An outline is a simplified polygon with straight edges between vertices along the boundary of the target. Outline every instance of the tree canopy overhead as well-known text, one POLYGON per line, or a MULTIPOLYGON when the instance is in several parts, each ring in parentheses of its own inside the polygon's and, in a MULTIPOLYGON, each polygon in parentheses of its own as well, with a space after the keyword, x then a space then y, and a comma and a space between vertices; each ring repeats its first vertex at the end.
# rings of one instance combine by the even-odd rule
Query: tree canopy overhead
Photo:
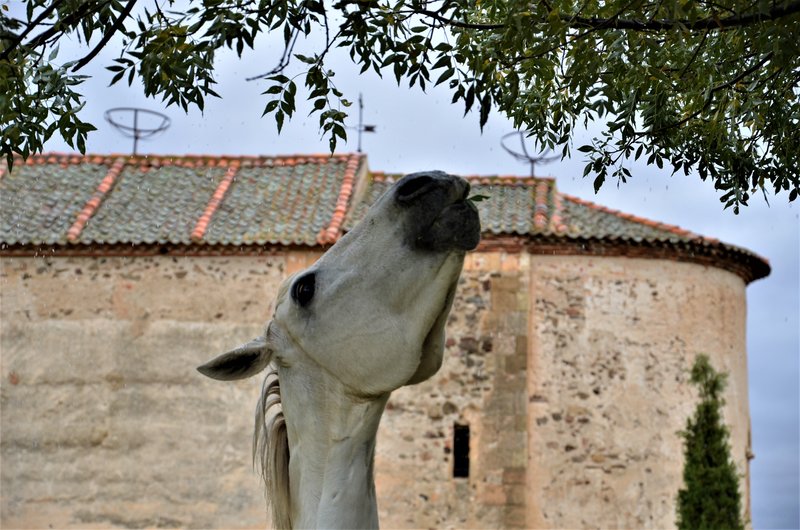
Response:
POLYGON ((0 9, 0 148, 11 165, 14 151, 26 156, 41 150, 44 142, 56 131, 81 152, 92 125, 80 120, 82 69, 118 34, 124 41, 118 57, 108 66, 113 83, 139 78, 146 94, 183 107, 203 108, 205 97, 214 96, 214 58, 225 47, 242 54, 256 47, 259 33, 280 32, 285 46, 278 65, 256 77, 266 81, 264 114, 273 115, 279 129, 297 110, 298 86, 334 150, 338 139, 347 138, 344 126, 349 100, 337 89, 327 61, 332 50, 342 47, 358 66, 421 88, 442 83, 451 91, 453 103, 475 111, 482 128, 492 108, 509 117, 517 128, 527 131, 540 148, 558 149, 565 156, 572 154, 574 133, 593 121, 603 127, 590 144, 576 148, 587 158, 584 174, 593 177, 596 190, 608 179, 627 180, 631 161, 642 157, 649 163, 713 180, 724 204, 737 210, 756 191, 769 191, 796 199, 800 188, 800 1, 752 0, 669 1, 655 0, 410 0, 186 0, 126 0, 28 0, 24 14, 0 9), (85 54, 62 62, 56 47, 67 36, 85 43, 85 54), (306 56, 295 51, 297 41, 319 34, 320 47, 306 56))

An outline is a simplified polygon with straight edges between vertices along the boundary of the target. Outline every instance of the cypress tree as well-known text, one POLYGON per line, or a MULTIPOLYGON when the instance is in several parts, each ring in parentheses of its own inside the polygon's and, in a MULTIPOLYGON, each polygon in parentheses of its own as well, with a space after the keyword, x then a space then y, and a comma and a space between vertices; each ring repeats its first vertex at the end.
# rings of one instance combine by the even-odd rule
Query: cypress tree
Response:
POLYGON ((684 440, 684 453, 685 459, 683 475, 684 483, 678 494, 677 521, 679 530, 740 530, 744 528, 741 516, 741 500, 736 468, 730 454, 729 432, 722 419, 722 408, 724 404, 722 394, 727 382, 727 374, 716 372, 705 355, 699 355, 691 370, 691 381, 699 390, 700 400, 693 416, 688 419, 686 429, 680 434, 684 440))

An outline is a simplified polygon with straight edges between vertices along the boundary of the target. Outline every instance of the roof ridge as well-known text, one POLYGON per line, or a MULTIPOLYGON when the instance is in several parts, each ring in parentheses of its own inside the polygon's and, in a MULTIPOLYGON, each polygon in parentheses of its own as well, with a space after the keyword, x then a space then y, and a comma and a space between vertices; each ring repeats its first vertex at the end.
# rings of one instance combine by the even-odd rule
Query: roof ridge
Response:
POLYGON ((401 177, 404 175, 401 173, 388 173, 384 171, 380 170, 369 170, 369 177, 372 181, 377 182, 391 182, 397 177, 401 177))
MULTIPOLYGON (((458 175, 473 184, 488 185, 505 185, 520 186, 525 185, 530 186, 543 181, 555 183, 555 177, 522 176, 514 175, 480 175, 475 174, 471 175, 458 175)), ((402 172, 386 172, 382 170, 374 170, 370 169, 370 177, 375 181, 380 182, 384 182, 397 177, 401 177, 407 174, 402 172)))
POLYGON ((78 165, 84 163, 109 164, 126 155, 84 155, 77 153, 50 152, 46 153, 40 153, 32 154, 25 159, 20 155, 16 153, 13 156, 23 165, 28 165, 61 164, 62 166, 71 165, 78 165))
MULTIPOLYGON (((181 155, 169 154, 126 154, 122 153, 100 154, 86 154, 54 152, 32 154, 22 162, 28 165, 54 163, 69 164, 94 163, 109 163, 120 158, 126 158, 131 165, 143 162, 149 162, 157 164, 183 162, 212 162, 208 165, 218 165, 213 162, 229 162, 235 161, 262 162, 273 160, 288 161, 296 163, 317 162, 328 160, 338 162, 348 160, 359 153, 324 153, 265 155, 238 155, 216 154, 185 154, 181 155)), ((17 153, 14 158, 22 158, 17 153)))
POLYGON ((533 212, 533 217, 532 221, 536 230, 543 230, 548 223, 549 200, 548 193, 550 191, 550 187, 547 181, 537 181, 535 187, 531 186, 530 188, 533 193, 533 201, 534 205, 533 212))
POLYGON ((72 243, 77 242, 85 226, 91 217, 96 213, 107 194, 112 188, 125 167, 127 162, 125 158, 119 157, 113 163, 90 199, 86 203, 74 222, 67 232, 67 240, 72 243))
POLYGON ((554 180, 550 188, 551 200, 553 206, 549 226, 550 230, 557 233, 562 233, 567 232, 568 228, 564 221, 563 216, 564 212, 563 207, 562 194, 557 189, 556 183, 554 180))
POLYGON ((492 185, 531 186, 543 182, 555 182, 554 177, 521 176, 517 175, 460 175, 472 184, 492 185))
POLYGON ((336 242, 340 236, 342 227, 348 210, 349 201, 355 188, 355 178, 364 155, 360 153, 356 153, 350 155, 345 168, 345 171, 340 190, 329 225, 321 230, 317 237, 317 242, 321 245, 332 244, 336 242))
POLYGON ((208 227, 213 216, 222 202, 240 167, 240 161, 233 161, 228 168, 223 178, 212 195, 203 213, 198 219, 191 234, 191 239, 198 241, 202 239, 208 227))
POLYGON ((627 221, 644 225, 649 227, 666 231, 678 236, 705 242, 710 243, 719 243, 719 239, 706 237, 683 228, 679 226, 661 222, 627 213, 600 205, 596 203, 574 196, 564 193, 558 193, 565 199, 570 201, 595 210, 610 214, 627 221))

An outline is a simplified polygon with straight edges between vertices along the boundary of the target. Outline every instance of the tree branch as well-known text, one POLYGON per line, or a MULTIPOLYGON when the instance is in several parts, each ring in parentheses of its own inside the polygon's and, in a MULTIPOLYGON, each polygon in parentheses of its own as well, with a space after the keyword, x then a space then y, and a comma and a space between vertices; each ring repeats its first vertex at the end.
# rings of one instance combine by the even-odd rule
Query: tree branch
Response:
POLYGON ((32 30, 46 19, 64 0, 54 0, 52 4, 43 10, 37 18, 30 23, 27 27, 3 52, 0 56, 0 60, 6 59, 16 47, 18 47, 24 39, 32 30))
POLYGON ((412 9, 412 12, 418 14, 427 16, 433 18, 438 21, 446 24, 450 26, 466 29, 487 30, 502 29, 506 26, 503 24, 482 24, 470 23, 454 20, 443 16, 436 12, 423 9, 412 9))
POLYGON ((709 30, 706 30, 700 43, 696 47, 690 59, 684 66, 681 71, 678 75, 679 78, 683 77, 683 76, 688 69, 691 64, 695 61, 699 53, 706 41, 709 34, 709 30))
POLYGON ((95 48, 75 65, 72 70, 74 72, 78 71, 91 61, 104 47, 109 41, 123 26, 125 20, 130 14, 137 0, 129 0, 127 4, 121 12, 110 30, 106 32, 101 40, 95 48))
POLYGON ((610 19, 593 17, 589 18, 579 17, 573 19, 563 16, 564 22, 571 21, 572 27, 582 27, 612 29, 627 29, 639 31, 659 31, 668 30, 680 27, 693 31, 702 30, 723 30, 735 27, 745 26, 762 21, 773 21, 800 12, 800 1, 794 1, 773 9, 766 14, 756 13, 729 16, 724 18, 706 18, 694 21, 684 20, 656 19, 647 21, 631 19, 611 18, 610 19))
MULTIPOLYGON (((62 19, 53 24, 53 26, 38 35, 26 44, 26 46, 33 48, 46 44, 49 39, 64 31, 63 27, 79 22, 83 16, 93 8, 88 1, 77 9, 62 19)), ((6 59, 14 47, 9 47, 0 56, 0 60, 6 59)), ((57 4, 64 0, 55 0, 53 4, 57 4)), ((35 25, 31 24, 30 29, 35 25)), ((106 0, 106 4, 111 0, 106 0)))
POLYGON ((738 75, 734 78, 711 89, 710 96, 720 90, 731 87, 735 85, 764 65, 773 56, 773 52, 769 52, 755 64, 738 75))
MULTIPOLYGON (((589 29, 593 30, 608 29, 619 29, 639 31, 663 31, 678 28, 684 28, 691 31, 708 30, 723 30, 744 26, 763 21, 774 21, 800 12, 800 1, 795 0, 774 8, 765 14, 759 13, 738 14, 722 18, 710 17, 693 21, 682 19, 656 19, 642 20, 613 17, 609 18, 589 17, 583 17, 568 15, 560 15, 561 20, 569 27, 573 29, 589 29)), ((424 9, 413 9, 413 13, 433 18, 452 27, 485 31, 505 28, 506 24, 485 24, 464 22, 445 17, 436 12, 424 9)), ((540 20, 539 24, 547 23, 540 20)))

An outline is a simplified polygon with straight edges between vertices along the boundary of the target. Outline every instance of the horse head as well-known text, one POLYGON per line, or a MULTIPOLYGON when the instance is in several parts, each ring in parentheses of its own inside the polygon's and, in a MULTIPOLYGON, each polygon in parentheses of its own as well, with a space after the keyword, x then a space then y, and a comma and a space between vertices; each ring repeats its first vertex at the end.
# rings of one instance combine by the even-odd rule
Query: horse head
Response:
POLYGON ((287 279, 279 291, 272 320, 265 335, 200 367, 201 373, 217 379, 237 379, 254 375, 262 370, 273 360, 287 367, 302 361, 292 356, 301 352, 336 377, 357 395, 379 395, 408 384, 418 383, 432 376, 441 365, 444 345, 444 330, 466 251, 476 247, 481 236, 477 210, 467 198, 470 186, 464 179, 436 171, 406 175, 380 197, 357 226, 345 235, 311 267, 287 279))
POLYGON ((377 516, 372 479, 372 462, 378 422, 390 393, 401 386, 418 383, 431 377, 441 367, 445 340, 445 328, 466 251, 476 248, 481 233, 477 210, 468 199, 469 183, 458 177, 435 171, 407 175, 385 192, 369 210, 364 218, 309 268, 288 278, 279 290, 272 319, 264 335, 199 367, 200 372, 215 379, 230 380, 253 376, 271 364, 276 368, 285 423, 264 424, 264 416, 277 386, 265 387, 257 416, 257 437, 266 435, 267 441, 259 442, 268 490, 272 489, 273 518, 275 526, 377 527, 377 516), (284 474, 290 476, 282 491, 280 486, 284 474), (268 438, 287 438, 286 444, 268 438))

